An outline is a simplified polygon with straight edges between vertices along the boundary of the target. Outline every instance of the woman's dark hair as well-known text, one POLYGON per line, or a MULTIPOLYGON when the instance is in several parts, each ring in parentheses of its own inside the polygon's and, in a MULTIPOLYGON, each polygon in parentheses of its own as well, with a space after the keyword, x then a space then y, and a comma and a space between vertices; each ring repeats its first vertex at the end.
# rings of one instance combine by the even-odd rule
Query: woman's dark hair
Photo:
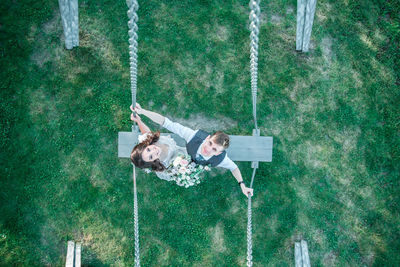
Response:
POLYGON ((159 159, 157 159, 151 162, 147 162, 143 160, 142 156, 142 152, 150 145, 154 144, 158 141, 160 136, 160 132, 150 132, 147 137, 144 141, 137 144, 133 149, 131 153, 130 158, 133 164, 137 167, 142 169, 145 168, 150 168, 154 171, 156 171, 160 172, 165 170, 166 169, 159 159))

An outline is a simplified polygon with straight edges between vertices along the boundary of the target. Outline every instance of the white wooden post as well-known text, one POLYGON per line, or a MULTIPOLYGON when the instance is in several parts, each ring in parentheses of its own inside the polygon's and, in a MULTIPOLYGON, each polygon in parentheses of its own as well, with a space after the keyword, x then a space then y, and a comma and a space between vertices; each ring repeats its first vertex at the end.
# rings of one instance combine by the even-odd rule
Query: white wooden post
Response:
POLYGON ((310 267, 310 262, 309 258, 307 242, 303 240, 301 240, 301 247, 302 257, 303 267, 310 267))
POLYGON ((303 267, 302 264, 302 263, 301 246, 299 242, 295 242, 295 267, 303 267))
POLYGON ((301 51, 303 46, 303 36, 305 20, 305 16, 306 10, 305 12, 306 6, 306 0, 297 0, 297 21, 296 40, 296 50, 301 51))
POLYGON ((300 241, 302 242, 295 242, 295 267, 311 267, 309 257, 307 242, 303 240, 300 241))
POLYGON ((304 52, 308 52, 309 48, 310 39, 311 35, 313 22, 316 6, 316 0, 307 0, 306 12, 304 29, 303 38, 303 44, 302 51, 304 52))
POLYGON ((78 0, 58 0, 59 4, 62 21, 63 29, 64 29, 65 43, 67 49, 71 49, 74 47, 79 46, 79 27, 78 4, 78 0))
POLYGON ((76 243, 75 252, 75 267, 81 267, 81 243, 76 243))
POLYGON ((68 245, 66 261, 65 267, 73 267, 74 259, 74 241, 68 241, 68 245))
POLYGON ((296 50, 304 52, 308 52, 312 28, 316 5, 317 0, 297 0, 297 19, 296 42, 296 50))

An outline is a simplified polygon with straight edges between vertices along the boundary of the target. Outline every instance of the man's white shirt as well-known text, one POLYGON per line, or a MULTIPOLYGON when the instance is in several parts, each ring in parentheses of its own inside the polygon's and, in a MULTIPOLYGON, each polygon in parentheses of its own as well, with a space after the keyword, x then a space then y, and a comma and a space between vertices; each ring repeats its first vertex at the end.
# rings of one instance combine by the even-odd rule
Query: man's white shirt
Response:
MULTIPOLYGON (((183 138, 184 138, 187 143, 194 137, 198 130, 194 130, 184 126, 176 122, 172 122, 172 121, 165 117, 165 118, 164 122, 162 126, 168 130, 178 135, 183 138)), ((226 154, 222 162, 215 167, 220 167, 228 169, 231 171, 236 170, 237 166, 226 154)), ((201 154, 201 148, 205 140, 202 143, 199 147, 196 153, 196 158, 199 154, 200 155, 206 160, 210 159, 212 157, 208 157, 201 154)))

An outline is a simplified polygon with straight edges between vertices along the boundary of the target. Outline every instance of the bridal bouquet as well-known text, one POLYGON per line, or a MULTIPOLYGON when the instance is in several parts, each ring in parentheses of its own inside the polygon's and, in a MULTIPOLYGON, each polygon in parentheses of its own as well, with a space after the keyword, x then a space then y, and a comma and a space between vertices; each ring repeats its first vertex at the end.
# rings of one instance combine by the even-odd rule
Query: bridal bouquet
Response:
POLYGON ((201 174, 206 171, 208 171, 211 169, 207 166, 199 165, 191 161, 190 155, 178 155, 173 162, 167 169, 167 171, 170 175, 177 185, 187 187, 196 185, 200 183, 203 176, 201 174))

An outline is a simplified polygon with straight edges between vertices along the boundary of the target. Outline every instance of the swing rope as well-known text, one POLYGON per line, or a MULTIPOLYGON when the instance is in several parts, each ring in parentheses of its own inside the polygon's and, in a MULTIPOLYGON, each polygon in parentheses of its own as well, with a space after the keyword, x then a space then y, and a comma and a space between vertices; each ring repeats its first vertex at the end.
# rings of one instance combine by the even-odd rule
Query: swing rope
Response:
MULTIPOLYGON (((138 17, 137 13, 139 6, 137 0, 127 0, 128 11, 127 14, 129 19, 128 23, 129 31, 128 30, 129 38, 129 44, 130 66, 130 73, 132 102, 132 106, 135 107, 136 105, 137 75, 137 65, 138 35, 137 33, 138 29, 137 21, 138 23, 138 17)), ((140 267, 140 260, 139 237, 138 212, 136 180, 136 174, 135 167, 132 163, 133 169, 133 180, 134 202, 134 236, 135 240, 134 248, 135 260, 134 258, 135 267, 140 267)), ((132 129, 135 128, 133 124, 132 129)))
MULTIPOLYGON (((249 6, 251 10, 249 18, 250 20, 250 28, 251 32, 250 36, 251 44, 250 50, 251 54, 250 58, 251 78, 252 104, 253 104, 253 117, 256 131, 258 131, 257 118, 257 90, 258 68, 258 50, 259 18, 260 15, 259 0, 250 0, 249 6)), ((137 106, 136 105, 137 73, 137 67, 138 33, 137 35, 138 27, 138 17, 137 13, 139 6, 137 0, 127 0, 128 10, 127 14, 129 19, 128 23, 130 66, 131 90, 133 107, 137 106)), ((136 181, 136 175, 135 166, 133 166, 134 203, 134 216, 135 256, 135 266, 140 267, 139 233, 138 216, 137 194, 136 181)), ((247 236, 247 266, 250 267, 253 265, 252 258, 252 221, 251 198, 249 194, 248 199, 248 213, 247 236)), ((256 167, 254 167, 250 186, 252 188, 256 171, 256 167)))
MULTIPOLYGON (((251 201, 252 199, 250 195, 248 197, 248 211, 247 216, 248 214, 247 233, 247 266, 250 267, 251 267, 253 263, 252 260, 252 216, 251 201)), ((250 188, 254 187, 253 186, 253 183, 256 171, 256 168, 253 168, 252 178, 251 181, 250 188)))
POLYGON ((258 39, 259 29, 259 17, 260 15, 259 0, 250 0, 249 6, 251 10, 249 15, 251 35, 250 33, 250 39, 251 43, 250 48, 251 55, 250 56, 251 80, 252 101, 253 107, 253 114, 255 129, 258 130, 257 121, 257 108, 256 104, 257 100, 257 92, 258 70, 258 45, 259 37, 258 39))
POLYGON ((137 21, 138 23, 138 17, 137 13, 139 6, 137 0, 127 0, 128 10, 127 14, 129 19, 128 23, 129 31, 128 30, 129 38, 129 44, 130 66, 131 89, 132 99, 132 104, 134 108, 136 105, 136 100, 137 78, 137 66, 138 36, 137 32, 138 28, 137 21))
POLYGON ((133 167, 133 180, 134 200, 134 233, 135 239, 134 243, 135 261, 135 267, 140 267, 140 259, 139 240, 139 234, 138 215, 137 195, 136 178, 136 174, 135 167, 132 163, 133 167))
MULTIPOLYGON (((258 39, 259 29, 259 17, 260 15, 259 0, 250 0, 249 7, 250 5, 250 13, 249 17, 250 23, 250 28, 251 32, 250 37, 251 44, 250 45, 250 59, 251 81, 252 100, 253 108, 253 115, 255 127, 256 132, 258 132, 257 119, 257 91, 258 69, 258 45, 259 37, 258 39)), ((248 209, 247 216, 248 214, 247 233, 247 266, 250 267, 253 265, 252 256, 252 220, 251 197, 249 194, 248 199, 248 209)), ((257 167, 254 165, 250 186, 250 188, 253 188, 253 184, 256 171, 257 167)))

